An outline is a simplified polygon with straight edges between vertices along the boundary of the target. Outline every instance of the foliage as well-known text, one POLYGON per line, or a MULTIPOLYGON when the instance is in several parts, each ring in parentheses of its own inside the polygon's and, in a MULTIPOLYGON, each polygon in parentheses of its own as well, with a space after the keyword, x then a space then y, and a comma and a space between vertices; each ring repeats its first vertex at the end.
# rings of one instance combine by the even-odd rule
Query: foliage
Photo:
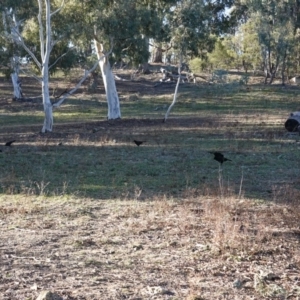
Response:
POLYGON ((223 41, 224 40, 218 39, 215 44, 214 50, 210 53, 208 55, 208 59, 212 66, 215 68, 229 69, 233 67, 234 65, 234 56, 229 53, 229 49, 227 48, 226 47, 223 41))
POLYGON ((194 73, 199 73, 207 69, 209 65, 209 63, 207 59, 202 59, 197 57, 195 58, 190 60, 189 62, 189 66, 190 70, 194 73))
POLYGON ((12 46, 11 44, 7 45, 8 44, 4 43, 1 45, 0 43, 0 66, 5 75, 5 76, 7 80, 10 76, 11 72, 12 71, 10 61, 11 57, 10 53, 14 50, 7 48, 12 46))
POLYGON ((290 1, 266 1, 262 3, 261 1, 245 1, 236 1, 230 12, 230 20, 234 17, 240 16, 239 22, 234 23, 239 25, 233 34, 224 35, 216 41, 213 52, 208 54, 208 61, 213 67, 220 68, 244 68, 245 72, 249 69, 255 70, 264 68, 266 73, 270 78, 275 76, 279 70, 282 74, 287 72, 295 74, 298 71, 299 59, 297 47, 299 39, 298 30, 299 26, 295 12, 299 10, 295 3, 290 1))
POLYGON ((211 32, 208 21, 209 17, 206 13, 205 8, 205 1, 189 0, 190 1, 179 2, 175 8, 167 15, 167 19, 169 28, 169 37, 174 49, 185 55, 195 56, 202 50, 208 51, 212 49, 214 40, 212 38, 210 34, 211 32))
POLYGON ((0 2, 0 21, 0 64, 4 69, 7 79, 14 70, 13 65, 15 63, 21 64, 23 61, 13 62, 13 56, 16 59, 20 57, 26 57, 26 53, 23 48, 17 45, 6 38, 6 33, 11 34, 12 28, 16 26, 17 22, 18 32, 22 32, 24 27, 24 23, 16 21, 16 16, 20 17, 21 19, 25 19, 31 11, 36 13, 36 7, 33 5, 31 0, 22 0, 22 5, 16 1, 4 0, 0 2))
POLYGON ((293 12, 299 10, 294 1, 276 1, 272 0, 262 1, 249 1, 245 0, 244 2, 248 7, 252 21, 255 26, 256 31, 257 31, 264 70, 266 75, 265 82, 270 78, 269 83, 271 83, 279 70, 282 72, 282 81, 284 84, 284 74, 289 63, 289 61, 292 57, 293 50, 296 44, 296 33, 299 25, 297 19, 299 18, 293 12))
POLYGON ((250 18, 246 23, 241 25, 239 30, 232 40, 237 49, 236 53, 239 54, 239 61, 240 65, 246 64, 254 70, 260 68, 262 64, 262 60, 260 48, 259 38, 257 32, 256 23, 256 19, 250 18))
MULTIPOLYGON (((229 16, 224 13, 225 9, 233 5, 233 1, 207 1, 197 0, 181 1, 167 0, 158 2, 149 0, 138 2, 132 0, 114 1, 95 0, 90 1, 68 0, 60 14, 53 15, 52 19, 53 33, 53 39, 61 41, 55 45, 49 62, 54 63, 64 53, 68 52, 63 58, 58 60, 50 72, 54 72, 56 67, 67 70, 75 64, 85 62, 85 57, 90 55, 92 51, 90 44, 94 36, 94 25, 97 29, 98 37, 108 50, 111 37, 114 41, 112 60, 117 62, 121 59, 131 62, 136 65, 147 60, 149 56, 148 41, 149 39, 168 44, 171 40, 175 51, 183 47, 186 48, 186 55, 193 56, 205 49, 209 51, 213 48, 214 40, 209 36, 212 32, 218 34, 227 30, 232 26, 232 21, 229 22, 229 16), (74 46, 70 52, 70 45, 74 46)), ((3 2, 0 8, 12 7, 18 18, 25 20, 22 25, 22 31, 27 44, 39 53, 38 28, 36 20, 37 12, 37 0, 27 0, 22 2, 22 11, 25 15, 20 14, 20 6, 13 1, 8 0, 3 2)), ((53 8, 61 5, 61 1, 52 1, 53 8)))
POLYGON ((214 51, 212 53, 208 54, 210 62, 216 67, 228 69, 229 68, 234 68, 239 69, 244 68, 246 72, 248 69, 255 70, 261 68, 262 62, 261 51, 256 26, 256 21, 251 17, 246 23, 242 24, 234 35, 227 35, 222 38, 217 40, 214 51))
POLYGON ((95 3, 88 8, 90 17, 87 21, 87 35, 93 38, 93 33, 92 29, 96 26, 97 30, 97 36, 99 41, 104 44, 104 49, 109 49, 110 40, 112 37, 114 43, 113 52, 113 60, 117 61, 121 59, 128 61, 135 65, 148 60, 149 54, 149 46, 148 41, 150 37, 160 37, 164 35, 165 28, 160 26, 161 24, 161 14, 157 13, 159 4, 152 1, 148 3, 138 2, 131 0, 121 1, 111 1, 108 3, 105 1, 95 1, 95 3), (97 7, 97 9, 93 9, 93 5, 97 7))

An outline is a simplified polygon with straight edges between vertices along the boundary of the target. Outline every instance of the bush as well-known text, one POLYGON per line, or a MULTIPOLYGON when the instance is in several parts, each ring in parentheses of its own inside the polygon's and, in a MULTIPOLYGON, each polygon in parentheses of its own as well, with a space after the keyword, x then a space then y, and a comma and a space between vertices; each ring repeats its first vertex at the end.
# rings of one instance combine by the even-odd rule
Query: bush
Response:
POLYGON ((198 73, 203 71, 204 70, 208 68, 208 62, 205 60, 198 58, 197 58, 190 60, 189 63, 190 70, 194 73, 198 73))

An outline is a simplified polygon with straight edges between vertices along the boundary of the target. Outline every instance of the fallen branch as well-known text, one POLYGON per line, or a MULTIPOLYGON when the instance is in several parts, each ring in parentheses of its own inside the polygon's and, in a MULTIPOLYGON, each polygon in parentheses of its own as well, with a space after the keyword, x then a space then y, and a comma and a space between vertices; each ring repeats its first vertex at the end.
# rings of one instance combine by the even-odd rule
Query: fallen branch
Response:
POLYGON ((208 80, 203 76, 198 74, 190 73, 188 76, 189 80, 193 80, 195 84, 196 80, 196 78, 200 78, 204 81, 210 84, 213 83, 209 80, 208 80))

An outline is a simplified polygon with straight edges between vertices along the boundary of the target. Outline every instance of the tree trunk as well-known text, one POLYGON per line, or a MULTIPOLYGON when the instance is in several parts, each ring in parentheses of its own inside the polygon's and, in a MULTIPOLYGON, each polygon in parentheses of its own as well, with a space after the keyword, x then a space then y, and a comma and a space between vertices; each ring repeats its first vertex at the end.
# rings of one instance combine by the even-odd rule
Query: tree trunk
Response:
POLYGON ((144 62, 144 63, 139 65, 138 72, 144 74, 148 74, 152 73, 150 71, 149 63, 148 62, 144 62))
POLYGON ((44 123, 42 130, 43 133, 52 131, 53 123, 53 113, 52 108, 53 108, 52 104, 50 100, 49 85, 49 63, 50 55, 52 48, 52 40, 51 21, 50 2, 49 0, 45 1, 46 25, 46 39, 44 43, 43 31, 42 16, 41 18, 42 12, 42 8, 41 0, 39 0, 39 7, 40 5, 38 20, 39 18, 40 30, 40 34, 41 54, 42 62, 41 66, 42 76, 42 92, 44 111, 45 114, 44 123))
POLYGON ((162 52, 163 54, 162 48, 158 46, 159 47, 155 47, 153 51, 154 51, 153 60, 152 62, 155 63, 162 63, 162 52))
MULTIPOLYGON (((11 78, 13 87, 13 98, 14 100, 18 100, 22 98, 23 97, 22 92, 21 86, 21 82, 19 78, 19 74, 20 70, 18 50, 14 48, 14 53, 10 59, 10 66, 13 71, 11 74, 11 78)), ((17 38, 20 34, 18 21, 17 23, 14 14, 12 16, 13 23, 9 22, 7 22, 6 18, 8 18, 11 13, 10 14, 8 9, 6 9, 2 12, 2 16, 4 28, 4 34, 7 38, 8 37, 14 33, 17 38), (10 35, 8 32, 8 26, 9 27, 10 35)))
POLYGON ((280 60, 280 56, 278 55, 277 55, 275 64, 270 61, 271 60, 271 56, 269 53, 265 56, 264 57, 264 61, 263 63, 265 79, 263 83, 271 85, 276 76, 276 74, 278 70, 280 60), (268 83, 268 78, 270 78, 269 82, 268 83))
POLYGON ((268 70, 265 63, 264 64, 264 84, 267 84, 269 75, 268 72, 268 70))
POLYGON ((107 118, 110 119, 116 119, 121 118, 121 115, 119 99, 115 83, 114 75, 113 75, 108 58, 103 52, 103 46, 95 40, 95 46, 99 63, 99 64, 101 71, 107 99, 108 107, 108 113, 107 118))
POLYGON ((45 116, 44 117, 44 124, 42 130, 43 133, 50 132, 52 131, 53 123, 53 108, 52 104, 50 100, 49 85, 49 78, 48 65, 43 66, 42 75, 42 90, 43 104, 45 116))
POLYGON ((271 74, 271 76, 269 84, 271 85, 273 83, 273 79, 274 80, 279 67, 280 58, 279 53, 276 58, 276 64, 274 64, 272 63, 270 72, 271 74))
POLYGON ((248 69, 247 64, 243 58, 242 62, 244 70, 246 74, 248 73, 248 69))
MULTIPOLYGON (((140 65, 139 63, 138 72, 144 74, 149 74, 151 73, 150 68, 148 61, 148 56, 146 61, 145 59, 140 65)), ((145 43, 145 48, 148 49, 149 49, 149 39, 148 37, 144 37, 143 39, 145 43)))
POLYGON ((271 73, 271 75, 269 83, 271 85, 272 84, 275 77, 276 73, 271 73))
POLYGON ((21 82, 19 76, 19 66, 13 65, 14 72, 12 73, 11 74, 11 78, 13 86, 13 99, 15 100, 19 100, 23 98, 22 90, 21 86, 21 82))
POLYGON ((282 85, 285 85, 285 74, 287 62, 287 47, 284 52, 282 66, 281 71, 282 85))
POLYGON ((178 90, 181 78, 181 74, 182 58, 182 54, 180 54, 180 58, 178 70, 179 75, 177 81, 173 98, 173 100, 166 113, 164 118, 163 122, 166 122, 167 119, 173 106, 175 105, 177 97, 178 90))
POLYGON ((264 79, 264 84, 267 84, 268 82, 268 78, 270 77, 269 68, 268 69, 269 64, 267 51, 265 49, 262 51, 263 63, 264 79))

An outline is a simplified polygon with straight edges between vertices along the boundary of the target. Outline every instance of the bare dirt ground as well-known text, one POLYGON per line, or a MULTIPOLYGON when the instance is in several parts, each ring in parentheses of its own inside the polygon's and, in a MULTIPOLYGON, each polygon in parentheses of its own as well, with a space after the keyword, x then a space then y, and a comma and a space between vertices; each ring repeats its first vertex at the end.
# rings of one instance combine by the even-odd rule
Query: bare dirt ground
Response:
POLYGON ((200 199, 186 200, 180 203, 165 199, 160 199, 149 202, 125 201, 111 203, 78 199, 62 199, 53 203, 46 199, 28 199, 24 198, 16 201, 7 199, 0 207, 2 236, 1 247, 1 264, 0 287, 1 299, 35 299, 42 289, 54 291, 65 299, 261 299, 299 299, 299 231, 295 217, 291 209, 273 205, 255 205, 249 202, 230 199, 200 199), (290 219, 288 223, 281 220, 290 219))

